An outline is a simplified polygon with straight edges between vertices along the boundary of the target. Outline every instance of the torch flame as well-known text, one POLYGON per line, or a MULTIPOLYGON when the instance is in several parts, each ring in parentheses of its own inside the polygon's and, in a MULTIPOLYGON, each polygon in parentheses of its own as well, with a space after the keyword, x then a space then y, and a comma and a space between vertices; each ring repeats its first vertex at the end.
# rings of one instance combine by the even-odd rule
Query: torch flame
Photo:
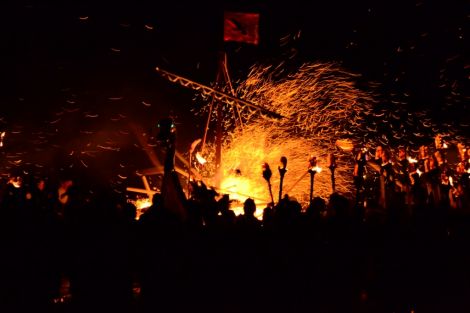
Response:
POLYGON ((132 203, 135 205, 136 209, 136 215, 135 219, 138 220, 139 220, 140 216, 152 205, 152 202, 150 198, 146 197, 142 197, 135 200, 128 200, 128 202, 132 203))

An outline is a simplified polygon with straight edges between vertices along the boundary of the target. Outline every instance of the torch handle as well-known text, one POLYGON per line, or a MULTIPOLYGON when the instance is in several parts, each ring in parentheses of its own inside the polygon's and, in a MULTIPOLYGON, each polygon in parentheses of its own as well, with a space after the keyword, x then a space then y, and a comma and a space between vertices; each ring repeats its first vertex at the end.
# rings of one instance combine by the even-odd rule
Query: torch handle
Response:
POLYGON ((331 172, 331 179, 332 189, 332 193, 335 193, 335 168, 331 167, 333 168, 330 168, 331 172))
POLYGON ((192 157, 192 153, 190 149, 189 154, 188 172, 188 173, 187 194, 188 192, 187 198, 189 199, 191 196, 191 169, 192 157))
POLYGON ((282 193, 283 185, 284 175, 281 175, 280 178, 279 196, 279 200, 278 203, 281 202, 282 197, 282 193))
POLYGON ((313 201, 313 197, 314 183, 314 178, 315 172, 313 171, 309 171, 310 173, 310 197, 309 195, 310 203, 309 201, 310 205, 311 205, 313 201))
POLYGON ((270 181, 268 181, 268 187, 271 199, 271 201, 274 205, 274 200, 272 191, 272 187, 270 181))

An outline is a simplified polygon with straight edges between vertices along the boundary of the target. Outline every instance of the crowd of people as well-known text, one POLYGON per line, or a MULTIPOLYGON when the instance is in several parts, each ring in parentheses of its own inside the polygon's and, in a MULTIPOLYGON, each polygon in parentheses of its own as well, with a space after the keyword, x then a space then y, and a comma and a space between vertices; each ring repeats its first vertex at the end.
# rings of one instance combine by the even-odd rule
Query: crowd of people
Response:
POLYGON ((467 312, 470 307, 470 278, 468 245, 470 241, 469 186, 469 152, 459 145, 459 158, 454 162, 447 161, 445 148, 437 145, 434 154, 422 146, 418 160, 409 159, 402 148, 394 161, 386 147, 376 147, 374 157, 363 149, 358 153, 353 176, 358 191, 354 200, 333 192, 327 200, 316 196, 306 208, 287 195, 280 202, 265 207, 262 221, 255 218, 256 203, 250 198, 243 203, 244 214, 237 216, 230 210, 231 200, 228 195, 221 195, 201 184, 194 184, 192 198, 184 199, 187 210, 183 216, 168 206, 162 194, 155 194, 150 208, 136 220, 136 206, 106 186, 92 190, 74 177, 63 177, 57 185, 46 180, 30 181, 17 175, 2 183, 0 198, 0 225, 1 255, 0 282, 1 312, 326 312, 467 312))
POLYGON ((465 210, 470 204, 470 151, 460 144, 450 146, 442 140, 441 135, 436 135, 434 147, 421 146, 416 159, 409 156, 405 147, 399 147, 396 155, 392 155, 391 151, 385 147, 379 146, 375 148, 375 154, 371 155, 364 149, 359 151, 356 157, 356 162, 354 170, 354 179, 357 192, 356 197, 356 202, 365 202, 366 206, 385 209, 392 214, 410 215, 419 214, 419 208, 425 207, 434 209, 451 210, 465 210), (365 175, 369 165, 371 175, 365 175))

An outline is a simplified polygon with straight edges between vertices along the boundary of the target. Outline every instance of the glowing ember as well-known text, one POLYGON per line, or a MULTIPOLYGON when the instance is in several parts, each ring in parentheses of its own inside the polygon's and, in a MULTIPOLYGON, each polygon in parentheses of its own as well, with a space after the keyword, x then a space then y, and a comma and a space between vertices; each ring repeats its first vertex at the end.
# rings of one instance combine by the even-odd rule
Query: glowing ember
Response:
POLYGON ((0 135, 0 147, 3 147, 3 142, 6 132, 1 132, 0 135))
POLYGON ((10 184, 16 188, 17 188, 17 189, 22 187, 23 185, 23 180, 22 178, 18 176, 19 177, 12 177, 9 181, 10 184))

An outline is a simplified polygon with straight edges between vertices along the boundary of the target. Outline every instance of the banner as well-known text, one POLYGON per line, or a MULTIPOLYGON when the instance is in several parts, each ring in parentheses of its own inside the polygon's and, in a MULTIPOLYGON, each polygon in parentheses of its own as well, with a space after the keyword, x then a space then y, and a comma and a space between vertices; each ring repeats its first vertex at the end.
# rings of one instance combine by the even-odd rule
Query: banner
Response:
POLYGON ((257 45, 259 41, 259 13, 227 12, 224 12, 224 41, 227 42, 231 41, 234 42, 242 42, 257 45))

